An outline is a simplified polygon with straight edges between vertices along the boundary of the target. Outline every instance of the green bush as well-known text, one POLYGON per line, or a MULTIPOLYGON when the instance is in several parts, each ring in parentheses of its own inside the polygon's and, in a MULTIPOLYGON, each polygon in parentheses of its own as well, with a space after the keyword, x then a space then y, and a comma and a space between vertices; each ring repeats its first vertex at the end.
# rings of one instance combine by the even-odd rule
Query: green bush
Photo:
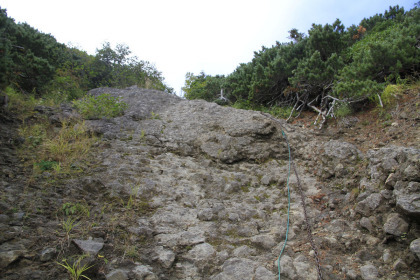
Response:
POLYGON ((392 105, 396 100, 398 96, 402 94, 402 86, 396 85, 388 85, 383 91, 381 94, 381 99, 384 107, 385 106, 386 107, 392 105))
MULTIPOLYGON (((294 108, 290 106, 284 107, 275 106, 275 107, 270 108, 268 112, 272 115, 278 118, 287 119, 290 115, 293 109, 294 108)), ((296 116, 297 114, 296 110, 293 114, 293 116, 296 116)))
POLYGON ((55 166, 59 164, 58 162, 54 161, 47 161, 41 160, 43 161, 33 164, 36 166, 40 169, 40 170, 45 171, 53 170, 55 166))
POLYGON ((110 118, 122 115, 124 111, 128 106, 125 102, 122 102, 120 97, 114 97, 107 93, 96 96, 89 95, 79 100, 73 101, 74 105, 82 116, 87 119, 93 119, 110 118))
POLYGON ((339 118, 345 117, 351 115, 353 111, 352 110, 351 106, 348 104, 347 104, 343 103, 345 104, 340 104, 335 111, 335 116, 339 118))

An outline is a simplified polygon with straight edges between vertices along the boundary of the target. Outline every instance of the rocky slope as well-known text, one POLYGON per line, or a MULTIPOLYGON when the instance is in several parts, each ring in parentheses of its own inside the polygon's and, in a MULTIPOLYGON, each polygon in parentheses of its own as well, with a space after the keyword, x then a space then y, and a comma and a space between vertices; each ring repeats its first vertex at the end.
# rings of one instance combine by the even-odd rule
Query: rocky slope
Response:
MULTIPOLYGON (((121 97, 130 105, 123 116, 108 120, 87 120, 86 125, 102 138, 96 144, 90 166, 76 176, 64 176, 45 184, 48 174, 29 183, 13 149, 23 141, 17 135, 12 120, 3 114, 1 139, 0 264, 2 279, 66 279, 66 271, 55 262, 88 254, 82 262, 93 266, 84 274, 92 279, 255 279, 278 279, 277 259, 286 238, 288 196, 287 185, 289 160, 288 147, 281 130, 287 135, 305 196, 308 217, 319 256, 323 279, 420 279, 420 152, 418 144, 410 147, 388 145, 378 148, 360 150, 357 145, 282 121, 277 122, 258 112, 238 110, 202 101, 188 101, 157 91, 129 88, 124 90, 101 88, 90 91, 93 95, 107 93, 121 97), (90 213, 76 217, 81 221, 67 234, 63 233, 63 203, 81 204, 90 213)), ((292 173, 290 178, 291 196, 290 225, 287 245, 281 260, 281 279, 317 279, 318 275, 313 251, 307 239, 307 230, 296 178, 292 173)), ((48 113, 51 121, 71 115, 58 110, 48 113)), ((418 123, 410 128, 418 134, 418 123)))

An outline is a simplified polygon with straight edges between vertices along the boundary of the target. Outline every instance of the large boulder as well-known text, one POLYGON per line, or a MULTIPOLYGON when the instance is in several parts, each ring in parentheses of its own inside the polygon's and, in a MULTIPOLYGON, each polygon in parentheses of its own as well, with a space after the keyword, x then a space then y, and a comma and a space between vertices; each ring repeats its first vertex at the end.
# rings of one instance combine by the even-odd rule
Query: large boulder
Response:
MULTIPOLYGON (((213 159, 228 163, 246 160, 258 161, 270 158, 279 158, 286 159, 288 155, 286 143, 276 123, 260 113, 256 112, 223 107, 216 104, 200 100, 187 101, 172 95, 161 92, 141 89, 132 87, 125 89, 102 88, 91 90, 88 94, 95 95, 106 93, 120 98, 129 105, 124 115, 110 120, 90 120, 86 122, 91 130, 102 135, 107 139, 121 138, 129 134, 131 138, 138 138, 150 144, 164 147, 170 151, 185 155, 204 154, 213 159)), ((301 142, 305 136, 292 129, 287 129, 291 140, 301 142)), ((291 127, 283 121, 283 127, 291 127)))

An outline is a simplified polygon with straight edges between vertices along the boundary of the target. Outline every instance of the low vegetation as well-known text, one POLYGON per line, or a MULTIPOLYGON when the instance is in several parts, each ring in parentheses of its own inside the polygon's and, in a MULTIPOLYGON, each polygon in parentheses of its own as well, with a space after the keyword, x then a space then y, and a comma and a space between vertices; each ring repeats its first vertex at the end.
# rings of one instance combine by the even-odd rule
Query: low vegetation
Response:
POLYGON ((19 91, 27 93, 34 93, 38 96, 54 95, 62 100, 74 100, 80 98, 90 89, 100 87, 112 87, 123 88, 134 85, 141 87, 161 90, 173 93, 173 89, 166 85, 161 72, 150 62, 141 60, 131 55, 131 51, 127 45, 119 44, 113 48, 110 43, 106 42, 97 50, 95 55, 89 55, 84 51, 77 48, 59 43, 52 35, 43 33, 25 23, 15 23, 13 18, 8 17, 6 10, 0 8, 0 34, 2 34, 0 42, 0 91, 10 86, 19 91))
POLYGON ((93 266, 88 266, 88 264, 86 263, 82 265, 82 263, 81 263, 85 257, 86 256, 81 256, 71 264, 70 265, 66 259, 64 259, 61 263, 57 262, 57 264, 64 268, 68 273, 70 277, 71 280, 87 279, 89 280, 91 279, 84 275, 83 274, 93 266))
POLYGON ((47 110, 54 110, 58 105, 54 99, 50 98, 38 98, 33 95, 22 94, 9 88, 7 90, 10 100, 8 109, 15 114, 21 122, 19 132, 21 138, 25 145, 20 145, 19 154, 26 166, 31 167, 34 177, 41 175, 45 172, 55 175, 64 175, 83 171, 83 167, 89 160, 89 153, 92 146, 98 139, 88 131, 83 119, 63 120, 59 126, 50 122, 45 114, 41 114, 35 109, 44 108, 50 108, 47 110), (51 107, 44 106, 45 104, 52 105, 51 107))
POLYGON ((128 105, 124 102, 122 102, 120 98, 111 96, 110 94, 102 94, 97 96, 93 96, 89 95, 79 100, 73 101, 74 106, 78 109, 79 113, 86 119, 112 118, 123 114, 128 105))

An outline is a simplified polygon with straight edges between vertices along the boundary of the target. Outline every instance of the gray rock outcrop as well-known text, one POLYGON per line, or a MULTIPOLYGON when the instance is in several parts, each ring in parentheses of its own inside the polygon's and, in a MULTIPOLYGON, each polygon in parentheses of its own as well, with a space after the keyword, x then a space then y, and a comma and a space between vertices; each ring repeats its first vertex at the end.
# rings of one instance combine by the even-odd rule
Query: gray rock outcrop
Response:
MULTIPOLYGON (((224 280, 235 279, 278 280, 277 259, 287 236, 287 246, 280 260, 281 278, 287 280, 318 279, 318 272, 315 257, 321 259, 321 271, 324 279, 384 279, 392 273, 398 279, 420 278, 419 249, 419 149, 391 146, 362 152, 356 145, 327 137, 282 121, 276 121, 258 112, 234 109, 199 100, 189 101, 162 92, 133 88, 126 89, 99 88, 89 92, 93 95, 107 93, 119 97, 129 105, 124 115, 112 119, 86 120, 87 128, 100 137, 93 147, 92 166, 70 178, 63 175, 57 184, 51 180, 58 192, 48 201, 56 212, 62 211, 63 195, 84 201, 90 211, 90 222, 70 236, 54 234, 61 225, 59 220, 50 221, 39 212, 27 218, 26 209, 10 210, 17 201, 15 187, 0 176, 0 183, 4 190, 4 199, 0 200, 0 268, 10 280, 17 272, 23 279, 33 277, 38 268, 54 262, 64 251, 89 255, 96 263, 87 276, 92 279, 165 279, 224 280), (289 173, 289 153, 282 129, 288 137, 308 213, 305 218, 296 175, 289 173), (29 243, 22 236, 26 226, 32 223, 41 237, 29 243), (312 228, 315 252, 307 239, 308 225, 312 228), (51 241, 41 238, 51 228, 55 239, 51 241), (287 185, 290 187, 290 213, 287 212, 289 202, 287 185), (24 272, 27 264, 33 272, 24 272)), ((77 114, 64 105, 65 114, 39 108, 51 122, 66 118, 75 118, 77 114)), ((47 267, 53 272, 45 279, 60 279, 64 274, 55 263, 47 267)), ((7 167, 9 158, 0 159, 4 174, 13 174, 7 167)))

